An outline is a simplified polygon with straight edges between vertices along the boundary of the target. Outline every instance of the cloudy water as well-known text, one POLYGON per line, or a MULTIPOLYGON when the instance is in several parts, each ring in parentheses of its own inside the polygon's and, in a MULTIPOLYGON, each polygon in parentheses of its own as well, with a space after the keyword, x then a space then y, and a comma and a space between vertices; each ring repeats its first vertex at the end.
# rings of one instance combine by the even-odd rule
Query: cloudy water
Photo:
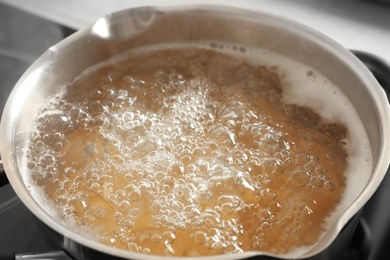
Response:
POLYGON ((132 51, 86 71, 60 94, 43 107, 35 122, 27 155, 30 179, 35 197, 52 207, 53 214, 76 230, 90 230, 90 237, 114 247, 150 254, 184 256, 221 254, 257 250, 284 255, 299 248, 313 245, 326 227, 326 220, 346 194, 346 187, 355 171, 371 172, 371 155, 365 131, 351 104, 333 83, 311 68, 276 54, 244 47, 217 43, 208 43, 203 45, 162 45, 132 51))

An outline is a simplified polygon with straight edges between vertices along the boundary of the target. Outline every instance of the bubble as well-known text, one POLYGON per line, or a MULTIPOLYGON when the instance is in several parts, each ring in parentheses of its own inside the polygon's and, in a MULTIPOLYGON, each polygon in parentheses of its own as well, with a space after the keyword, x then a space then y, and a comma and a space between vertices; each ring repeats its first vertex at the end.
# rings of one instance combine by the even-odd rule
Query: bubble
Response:
POLYGON ((129 242, 129 238, 123 235, 120 237, 120 243, 125 244, 123 245, 127 245, 129 242))
POLYGON ((268 199, 272 201, 277 199, 277 193, 275 192, 269 192, 267 195, 268 199))
POLYGON ((225 126, 216 126, 209 130, 209 137, 213 139, 217 143, 228 144, 226 145, 236 144, 236 138, 234 134, 225 126))
POLYGON ((130 208, 130 203, 126 200, 124 200, 120 202, 117 208, 119 212, 124 213, 126 213, 130 208))
POLYGON ((41 114, 39 119, 37 120, 41 120, 43 125, 45 126, 45 132, 50 133, 55 133, 59 132, 61 133, 67 130, 70 124, 70 119, 69 115, 65 112, 60 110, 50 110, 41 114))
POLYGON ((83 211, 84 211, 87 206, 88 205, 86 201, 82 199, 74 198, 75 199, 71 199, 68 201, 68 205, 71 211, 75 213, 79 213, 83 211))
POLYGON ((161 241, 162 237, 160 234, 156 233, 155 233, 151 235, 150 240, 154 243, 159 243, 157 242, 161 241))
POLYGON ((304 169, 310 173, 315 171, 316 168, 314 164, 313 166, 313 164, 309 162, 310 163, 306 163, 304 166, 304 169))
POLYGON ((131 242, 127 244, 127 249, 130 251, 136 252, 140 252, 141 251, 141 247, 136 244, 137 243, 131 242))
POLYGON ((191 159, 191 156, 183 156, 180 158, 180 162, 184 165, 188 165, 191 161, 192 157, 191 159))
POLYGON ((132 149, 133 152, 129 155, 134 159, 136 159, 145 157, 151 151, 155 150, 160 146, 162 145, 162 141, 157 136, 153 135, 149 135, 142 138, 138 141, 132 149))
POLYGON ((109 210, 106 208, 98 208, 95 213, 97 218, 102 219, 106 217, 110 214, 109 210))
POLYGON ((100 240, 104 243, 108 244, 109 245, 114 245, 116 241, 116 239, 110 235, 111 234, 104 232, 106 233, 102 233, 100 237, 100 240))
POLYGON ((283 174, 284 170, 284 166, 283 162, 279 159, 275 158, 265 158, 260 161, 261 165, 262 173, 269 175, 270 174, 283 174))
POLYGON ((89 113, 94 114, 101 114, 108 111, 108 107, 103 104, 98 100, 96 100, 89 104, 89 113))
POLYGON ((114 177, 108 174, 101 174, 98 178, 98 180, 99 184, 103 185, 105 191, 109 192, 113 190, 112 189, 113 184, 111 182, 113 178, 114 177))
POLYGON ((77 171, 75 168, 71 167, 68 167, 64 169, 64 175, 69 177, 70 176, 74 175, 78 172, 77 171))
POLYGON ((57 151, 61 151, 63 149, 64 145, 62 142, 59 142, 55 143, 54 149, 57 151))
MULTIPOLYGON (((276 65, 269 70, 263 66, 253 66, 245 62, 235 62, 225 55, 193 50, 184 53, 171 50, 152 54, 160 58, 156 69, 149 59, 144 64, 135 56, 115 72, 104 72, 102 82, 81 88, 72 86, 57 105, 49 106, 44 110, 32 139, 29 168, 40 182, 51 182, 47 189, 65 212, 83 225, 98 226, 102 243, 137 252, 179 256, 184 252, 189 255, 232 253, 255 249, 268 251, 267 243, 273 239, 280 239, 284 244, 303 243, 301 230, 305 223, 312 223, 316 212, 306 198, 310 196, 319 197, 336 187, 334 168, 326 168, 325 164, 339 163, 337 150, 328 147, 331 133, 322 136, 321 123, 306 131, 300 131, 301 126, 290 122, 301 112, 298 106, 283 103, 281 81, 288 81, 288 72, 283 79, 284 67, 276 65), (59 124, 53 132, 45 130, 52 124, 59 124), (41 171, 52 176, 43 178, 41 171), (86 192, 82 197, 80 191, 86 192)), ((285 247, 273 242, 272 250, 284 253, 285 247)), ((225 45, 225 49, 239 50, 242 46, 225 45)), ((318 199, 318 207, 324 206, 318 199)), ((220 49, 216 42, 214 48, 220 49)))
POLYGON ((313 187, 315 187, 320 188, 324 186, 324 181, 321 177, 317 177, 312 179, 312 183, 313 187))
POLYGON ((309 183, 310 179, 310 174, 306 171, 298 170, 293 171, 288 173, 287 183, 295 187, 301 187, 305 186, 309 183))
POLYGON ((119 236, 124 233, 125 230, 123 230, 125 229, 119 226, 115 226, 113 229, 113 233, 118 236, 119 236))
POLYGON ((123 222, 123 223, 125 226, 126 227, 130 230, 134 227, 135 224, 133 220, 129 219, 125 219, 123 222))
POLYGON ((100 187, 99 183, 92 183, 90 187, 92 191, 96 192, 100 190, 100 187))
POLYGON ((296 163, 300 165, 304 165, 310 161, 310 156, 308 154, 304 154, 300 153, 301 154, 297 154, 295 160, 296 163))
POLYGON ((203 231, 196 231, 194 235, 194 240, 197 245, 199 245, 203 244, 206 240, 206 233, 203 231))
POLYGON ((268 229, 270 228, 270 224, 267 222, 263 222, 260 226, 260 227, 256 229, 256 232, 260 233, 264 232, 268 229))
POLYGON ((164 256, 174 256, 175 254, 174 250, 173 249, 170 245, 167 245, 167 247, 164 251, 164 256))
POLYGON ((136 200, 140 199, 141 195, 141 192, 137 189, 130 191, 127 196, 130 201, 138 201, 136 200))
POLYGON ((326 189, 330 191, 335 191, 337 187, 336 186, 332 181, 326 181, 325 184, 326 189))
POLYGON ((93 224, 96 220, 95 216, 91 213, 88 213, 88 212, 84 214, 83 219, 83 223, 86 224, 93 224))
POLYGON ((141 252, 145 254, 150 254, 151 252, 152 251, 148 248, 143 248, 141 252))
POLYGON ((268 209, 259 209, 256 213, 256 217, 261 221, 265 221, 271 218, 272 214, 272 212, 268 209))
POLYGON ((283 144, 282 146, 280 138, 276 135, 272 133, 267 133, 260 137, 259 141, 258 142, 258 146, 262 148, 271 152, 275 152, 279 151, 283 149, 283 144))
POLYGON ((226 203, 222 204, 221 208, 221 212, 223 215, 230 216, 234 213, 234 208, 232 204, 230 203, 226 203))
POLYGON ((117 204, 117 198, 116 194, 112 193, 109 193, 105 195, 107 201, 114 205, 117 204))
POLYGON ((223 254, 225 250, 226 245, 223 243, 220 243, 216 244, 213 248, 213 253, 216 254, 223 254))
POLYGON ((134 218, 136 218, 140 216, 141 212, 139 208, 133 208, 132 210, 131 208, 130 215, 134 218))
POLYGON ((232 207, 236 207, 240 206, 241 202, 241 200, 238 196, 226 195, 222 195, 218 197, 218 203, 221 204, 227 203, 231 205, 232 207))

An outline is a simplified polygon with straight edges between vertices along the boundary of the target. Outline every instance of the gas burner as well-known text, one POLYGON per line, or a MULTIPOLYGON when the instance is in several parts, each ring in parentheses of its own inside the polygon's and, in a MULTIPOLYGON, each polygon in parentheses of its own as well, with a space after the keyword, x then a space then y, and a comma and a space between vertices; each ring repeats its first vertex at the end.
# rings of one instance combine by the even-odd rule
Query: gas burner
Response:
POLYGON ((353 52, 367 67, 372 73, 378 81, 383 88, 384 88, 388 95, 390 94, 390 68, 388 64, 383 60, 382 60, 378 57, 369 53, 355 50, 352 50, 352 54, 353 52))

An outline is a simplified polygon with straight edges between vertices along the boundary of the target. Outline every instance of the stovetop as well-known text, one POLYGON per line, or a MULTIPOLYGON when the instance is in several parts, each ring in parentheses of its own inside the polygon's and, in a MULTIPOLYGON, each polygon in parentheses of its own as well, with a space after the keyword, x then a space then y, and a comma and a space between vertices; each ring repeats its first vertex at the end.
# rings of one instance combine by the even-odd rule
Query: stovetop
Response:
MULTIPOLYGON (((17 80, 34 60, 49 47, 67 36, 73 30, 49 21, 21 11, 0 3, 0 110, 2 111, 8 96, 17 80)), ((60 245, 43 231, 40 223, 15 195, 10 185, 0 188, 0 256, 11 255, 15 253, 36 252, 46 252, 60 249, 60 245)), ((350 244, 343 255, 344 260, 366 259, 373 260, 390 258, 390 253, 387 247, 390 243, 390 209, 387 202, 390 195, 390 176, 387 175, 378 190, 364 208, 356 230, 350 244)), ((378 80, 385 90, 390 90, 390 67, 378 57, 367 52, 353 50, 356 56, 364 62, 378 80)))
MULTIPOLYGON (((14 85, 26 69, 47 49, 54 44, 61 40, 64 36, 62 28, 58 25, 20 11, 0 3, 0 111, 2 112, 7 99, 14 85)), ((51 240, 41 234, 40 229, 37 222, 32 214, 21 202, 13 191, 10 184, 0 188, 0 256, 16 252, 23 252, 42 251, 53 250, 51 240)))

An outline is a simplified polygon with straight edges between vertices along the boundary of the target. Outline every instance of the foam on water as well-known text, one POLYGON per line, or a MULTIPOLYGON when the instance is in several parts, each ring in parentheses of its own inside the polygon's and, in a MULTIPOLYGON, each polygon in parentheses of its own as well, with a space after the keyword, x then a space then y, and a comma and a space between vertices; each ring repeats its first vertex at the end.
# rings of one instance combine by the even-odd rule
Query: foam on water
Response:
POLYGON ((92 230, 89 236, 113 246, 138 252, 167 255, 204 255, 259 250, 281 254, 288 254, 294 249, 312 245, 335 216, 342 212, 359 191, 356 187, 367 181, 372 165, 370 146, 363 125, 349 101, 333 83, 311 68, 275 53, 222 43, 185 44, 160 45, 132 51, 89 69, 42 109, 31 136, 28 153, 29 185, 42 187, 30 189, 34 196, 50 209, 50 204, 58 205, 51 210, 56 218, 77 230, 81 226, 92 230))
MULTIPOLYGON (((332 216, 328 219, 329 223, 333 222, 335 217, 343 213, 361 192, 371 176, 368 173, 372 172, 372 156, 370 144, 363 124, 359 116, 350 101, 345 95, 334 83, 317 71, 306 65, 276 53, 267 51, 250 49, 248 52, 249 57, 262 57, 261 64, 267 65, 274 64, 278 69, 279 75, 285 75, 281 77, 283 87, 283 102, 308 107, 319 114, 324 122, 339 122, 346 125, 348 129, 348 136, 345 141, 345 146, 348 156, 348 165, 344 173, 347 179, 346 183, 347 187, 343 195, 343 200, 345 202, 335 209, 332 216)), ((256 64, 256 58, 252 58, 252 63, 256 64)))
MULTIPOLYGON (((253 64, 263 65, 275 70, 282 76, 283 93, 282 102, 308 107, 320 115, 324 122, 339 122, 348 126, 348 136, 345 142, 345 148, 348 154, 348 165, 345 172, 347 187, 343 195, 343 201, 346 202, 335 209, 333 216, 338 216, 350 205, 363 189, 370 177, 368 173, 372 172, 372 155, 370 146, 365 128, 359 116, 350 101, 345 95, 334 83, 324 76, 318 71, 302 63, 277 53, 265 50, 241 47, 239 57, 247 60, 253 64)), ((227 44, 210 44, 215 48, 228 52, 232 55, 237 55, 237 47, 227 44)), ((331 215, 329 221, 331 223, 334 219, 331 215)))

